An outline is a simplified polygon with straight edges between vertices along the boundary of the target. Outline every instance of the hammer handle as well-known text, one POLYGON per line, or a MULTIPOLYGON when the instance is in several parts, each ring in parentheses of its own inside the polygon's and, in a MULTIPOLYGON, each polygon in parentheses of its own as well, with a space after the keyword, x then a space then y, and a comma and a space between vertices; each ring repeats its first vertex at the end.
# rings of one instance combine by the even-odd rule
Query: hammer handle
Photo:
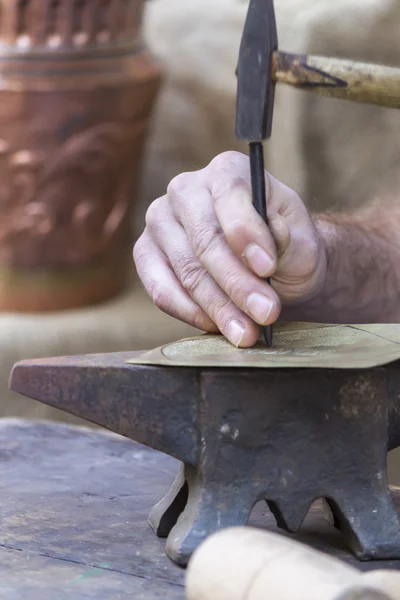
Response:
POLYGON ((278 534, 250 528, 237 527, 222 531, 210 537, 197 549, 190 563, 186 576, 186 596, 188 600, 367 600, 400 600, 400 573, 396 571, 374 571, 364 574, 337 559, 278 534))
POLYGON ((318 56, 310 56, 280 52, 274 52, 272 62, 272 77, 275 82, 288 84, 297 88, 314 92, 324 96, 344 99, 361 103, 372 104, 387 107, 400 109, 400 69, 391 67, 369 64, 318 56))

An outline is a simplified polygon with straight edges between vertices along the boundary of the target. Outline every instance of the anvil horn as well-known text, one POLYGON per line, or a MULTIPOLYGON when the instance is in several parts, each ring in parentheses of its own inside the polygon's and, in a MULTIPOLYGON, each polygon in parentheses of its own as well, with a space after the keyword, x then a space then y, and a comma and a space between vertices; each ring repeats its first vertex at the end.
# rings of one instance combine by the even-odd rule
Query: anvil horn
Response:
POLYGON ((195 425, 196 412, 194 403, 197 396, 197 381, 190 369, 182 370, 164 369, 128 364, 127 360, 132 357, 132 353, 112 353, 22 361, 16 364, 11 373, 9 385, 11 390, 72 414, 167 454, 187 464, 196 465, 197 431, 195 425))

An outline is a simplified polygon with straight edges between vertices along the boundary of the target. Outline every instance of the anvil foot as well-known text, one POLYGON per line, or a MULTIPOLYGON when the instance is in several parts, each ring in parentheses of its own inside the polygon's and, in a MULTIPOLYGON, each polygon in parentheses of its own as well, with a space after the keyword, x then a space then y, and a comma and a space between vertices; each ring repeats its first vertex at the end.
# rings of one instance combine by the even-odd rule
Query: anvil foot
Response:
POLYGON ((154 506, 149 516, 149 523, 156 535, 161 538, 167 538, 177 522, 179 517, 186 507, 188 499, 188 485, 185 478, 185 468, 182 466, 178 475, 170 489, 164 498, 158 504, 154 506))
MULTIPOLYGON (((233 482, 231 486, 216 486, 210 482, 204 481, 202 474, 193 467, 188 465, 184 469, 184 478, 188 487, 188 498, 186 506, 168 536, 166 547, 166 553, 173 561, 182 566, 186 566, 192 554, 199 545, 212 533, 228 527, 246 524, 256 500, 252 494, 248 485, 242 488, 233 482)), ((180 496, 180 491, 170 506, 174 507, 180 496)), ((164 514, 169 514, 170 508, 164 514)))
POLYGON ((372 485, 356 495, 345 497, 347 491, 352 491, 352 484, 345 484, 341 495, 338 500, 326 500, 334 517, 334 524, 345 536, 348 546, 359 560, 364 561, 378 559, 380 560, 398 558, 400 545, 400 523, 399 516, 393 504, 387 485, 380 484, 373 489, 372 485))
POLYGON ((182 467, 176 479, 166 496, 153 509, 150 514, 149 521, 152 528, 159 537, 167 537, 166 552, 171 559, 181 566, 185 566, 196 548, 203 541, 212 533, 226 527, 246 524, 255 502, 254 497, 249 497, 248 488, 234 492, 234 488, 222 489, 208 489, 194 467, 187 465, 182 467))
MULTIPOLYGON (((185 566, 198 545, 214 532, 227 527, 246 524, 254 504, 254 498, 248 496, 248 489, 236 490, 236 494, 230 489, 225 490, 225 500, 220 487, 217 494, 211 489, 207 489, 193 467, 182 467, 180 473, 166 496, 152 510, 149 520, 154 531, 160 537, 167 537, 166 553, 177 564, 185 566)), ((353 495, 353 485, 343 483, 342 494, 337 494, 338 500, 325 499, 333 518, 332 523, 345 537, 348 547, 360 561, 394 559, 399 557, 400 539, 400 520, 386 485, 376 490, 366 489, 359 499, 353 498, 349 500, 344 497, 348 494, 353 495)), ((292 507, 290 502, 285 503, 265 500, 276 520, 278 527, 288 532, 295 533, 299 530, 310 508, 309 503, 292 507)))

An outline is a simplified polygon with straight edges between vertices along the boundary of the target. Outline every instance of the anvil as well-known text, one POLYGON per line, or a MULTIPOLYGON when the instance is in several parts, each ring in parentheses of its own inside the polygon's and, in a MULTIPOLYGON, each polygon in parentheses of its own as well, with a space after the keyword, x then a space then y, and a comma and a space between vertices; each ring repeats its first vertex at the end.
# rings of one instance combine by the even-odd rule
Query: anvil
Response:
POLYGON ((83 418, 181 460, 182 467, 173 486, 161 502, 150 512, 150 524, 160 537, 167 537, 166 552, 177 564, 186 565, 192 553, 209 534, 229 526, 245 524, 256 502, 266 500, 280 527, 291 532, 298 531, 312 503, 319 498, 324 499, 336 526, 343 532, 348 546, 360 560, 400 558, 400 521, 392 502, 386 476, 387 451, 400 445, 400 362, 383 367, 356 370, 324 369, 272 369, 160 367, 128 364, 134 353, 113 353, 26 361, 16 364, 9 379, 12 390, 83 418))

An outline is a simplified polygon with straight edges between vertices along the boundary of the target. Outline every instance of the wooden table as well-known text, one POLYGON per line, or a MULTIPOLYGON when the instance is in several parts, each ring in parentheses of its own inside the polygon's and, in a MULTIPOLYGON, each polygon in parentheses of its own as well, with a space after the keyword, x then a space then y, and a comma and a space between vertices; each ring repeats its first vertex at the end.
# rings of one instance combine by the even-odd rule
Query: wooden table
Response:
MULTIPOLYGON (((152 506, 163 496, 176 474, 178 462, 166 456, 106 432, 60 424, 5 419, 0 422, 0 597, 9 600, 114 600, 127 598, 137 600, 184 600, 184 572, 164 556, 164 541, 156 538, 147 523, 147 516, 152 506)), ((360 568, 400 568, 400 560, 389 563, 358 563, 343 548, 340 534, 331 528, 315 506, 310 514, 299 538, 352 562, 360 568)), ((264 502, 254 509, 250 524, 276 530, 273 519, 264 502)))

